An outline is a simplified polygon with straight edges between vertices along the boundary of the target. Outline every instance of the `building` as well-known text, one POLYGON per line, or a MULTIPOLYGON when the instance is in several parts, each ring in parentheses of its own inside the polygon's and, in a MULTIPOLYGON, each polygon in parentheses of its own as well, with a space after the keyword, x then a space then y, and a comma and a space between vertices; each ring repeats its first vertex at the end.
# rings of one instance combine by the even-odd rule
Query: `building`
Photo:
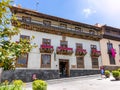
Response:
MULTIPOLYGON (((82 23, 57 17, 40 13, 39 12, 21 8, 19 7, 12 7, 11 9, 12 13, 16 14, 17 17, 19 22, 21 22, 20 31, 21 34, 17 35, 12 38, 13 41, 19 41, 20 38, 24 38, 28 39, 33 36, 35 36, 35 39, 30 43, 35 43, 39 46, 38 47, 33 49, 29 54, 25 54, 20 57, 18 59, 16 64, 17 68, 15 71, 11 71, 11 73, 7 72, 5 72, 4 71, 2 80, 9 79, 7 80, 17 79, 21 79, 24 81, 32 81, 32 79, 33 75, 40 79, 54 79, 62 77, 71 77, 84 75, 97 74, 99 73, 99 68, 102 64, 100 48, 100 39, 102 39, 101 30, 101 28, 95 26, 82 23), (9 76, 6 75, 9 73, 9 76)), ((12 20, 12 25, 16 27, 16 22, 12 20)))
POLYGON ((119 28, 115 28, 110 26, 105 25, 103 26, 102 27, 102 31, 103 37, 100 41, 101 55, 102 59, 102 63, 105 68, 106 69, 110 70, 114 70, 120 68, 120 29, 119 28))

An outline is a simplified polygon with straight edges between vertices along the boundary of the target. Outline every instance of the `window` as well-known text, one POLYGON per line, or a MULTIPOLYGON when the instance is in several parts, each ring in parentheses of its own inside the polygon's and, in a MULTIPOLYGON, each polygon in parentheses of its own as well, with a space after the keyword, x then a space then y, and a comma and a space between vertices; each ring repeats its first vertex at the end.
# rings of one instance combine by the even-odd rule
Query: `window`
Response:
POLYGON ((67 42, 68 41, 61 41, 60 44, 61 47, 68 47, 67 42))
POLYGON ((79 27, 75 27, 75 30, 78 31, 82 32, 81 28, 79 27))
POLYGON ((51 21, 45 20, 43 20, 43 24, 46 26, 51 26, 51 21))
POLYGON ((95 34, 95 31, 91 30, 89 30, 90 35, 91 34, 95 34))
POLYGON ((42 43, 45 45, 51 45, 51 40, 50 39, 46 39, 44 38, 42 43))
POLYGON ((30 36, 24 35, 20 35, 20 39, 25 39, 30 40, 30 36))
POLYGON ((82 57, 76 57, 77 61, 77 68, 84 68, 84 58, 82 57))
POLYGON ((63 28, 67 28, 67 25, 63 23, 60 23, 60 27, 63 28))
POLYGON ((19 57, 18 58, 16 62, 16 66, 19 67, 27 67, 28 58, 28 54, 23 54, 19 57))
POLYGON ((115 59, 112 55, 111 50, 113 48, 113 44, 109 42, 107 44, 108 52, 110 63, 111 64, 115 64, 115 59))
POLYGON ((95 45, 91 45, 91 50, 94 49, 96 50, 97 48, 97 46, 95 45))
POLYGON ((110 33, 110 30, 108 29, 106 29, 106 33, 110 33))
POLYGON ((31 17, 22 16, 22 20, 26 22, 31 22, 31 17))
POLYGON ((51 66, 51 55, 47 54, 42 54, 41 57, 41 68, 50 68, 51 66))
POLYGON ((99 68, 98 62, 98 58, 92 58, 92 68, 99 68))
POLYGON ((81 43, 76 43, 76 48, 81 48, 82 49, 83 48, 81 43))

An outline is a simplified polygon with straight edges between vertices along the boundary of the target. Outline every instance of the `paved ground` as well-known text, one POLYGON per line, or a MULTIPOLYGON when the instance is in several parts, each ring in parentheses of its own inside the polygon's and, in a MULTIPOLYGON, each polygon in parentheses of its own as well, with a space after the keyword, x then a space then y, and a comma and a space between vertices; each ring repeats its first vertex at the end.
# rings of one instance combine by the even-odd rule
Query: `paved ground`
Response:
MULTIPOLYGON (((46 90, 108 90, 106 89, 111 90, 120 90, 120 81, 116 81, 112 78, 114 77, 110 77, 109 79, 102 78, 102 80, 100 75, 92 75, 90 76, 84 76, 72 78, 67 78, 56 80, 49 80, 47 81, 48 85, 48 89, 46 90)), ((27 85, 27 89, 25 90, 32 90, 31 87, 31 83, 28 83, 27 85)))

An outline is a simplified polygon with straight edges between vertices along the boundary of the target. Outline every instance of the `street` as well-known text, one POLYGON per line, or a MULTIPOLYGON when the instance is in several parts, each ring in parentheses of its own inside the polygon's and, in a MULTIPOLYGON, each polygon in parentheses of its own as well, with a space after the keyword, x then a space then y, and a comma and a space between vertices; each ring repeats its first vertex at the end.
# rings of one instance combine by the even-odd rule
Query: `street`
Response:
MULTIPOLYGON (((104 78, 100 78, 102 77, 99 75, 92 75, 90 76, 85 76, 70 78, 66 78, 55 80, 49 80, 47 81, 48 85, 48 89, 46 90, 108 90, 106 89, 113 90, 120 90, 120 81, 115 81, 113 77, 107 78, 108 79, 104 78)), ((28 84, 27 87, 28 87, 27 90, 31 90, 30 87, 32 85, 28 84)))

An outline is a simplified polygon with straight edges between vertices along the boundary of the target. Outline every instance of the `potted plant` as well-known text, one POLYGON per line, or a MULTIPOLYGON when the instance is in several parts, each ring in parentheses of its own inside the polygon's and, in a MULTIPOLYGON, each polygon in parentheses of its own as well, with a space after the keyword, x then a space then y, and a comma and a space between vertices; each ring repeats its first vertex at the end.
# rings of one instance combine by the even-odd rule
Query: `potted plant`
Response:
POLYGON ((47 83, 45 81, 41 80, 36 80, 34 81, 33 81, 32 85, 32 89, 35 90, 47 90, 47 83))
POLYGON ((115 80, 119 80, 120 78, 120 72, 116 70, 111 72, 113 73, 112 74, 115 79, 115 80))
POLYGON ((105 70, 105 74, 106 78, 109 78, 110 76, 110 71, 109 70, 105 70))

